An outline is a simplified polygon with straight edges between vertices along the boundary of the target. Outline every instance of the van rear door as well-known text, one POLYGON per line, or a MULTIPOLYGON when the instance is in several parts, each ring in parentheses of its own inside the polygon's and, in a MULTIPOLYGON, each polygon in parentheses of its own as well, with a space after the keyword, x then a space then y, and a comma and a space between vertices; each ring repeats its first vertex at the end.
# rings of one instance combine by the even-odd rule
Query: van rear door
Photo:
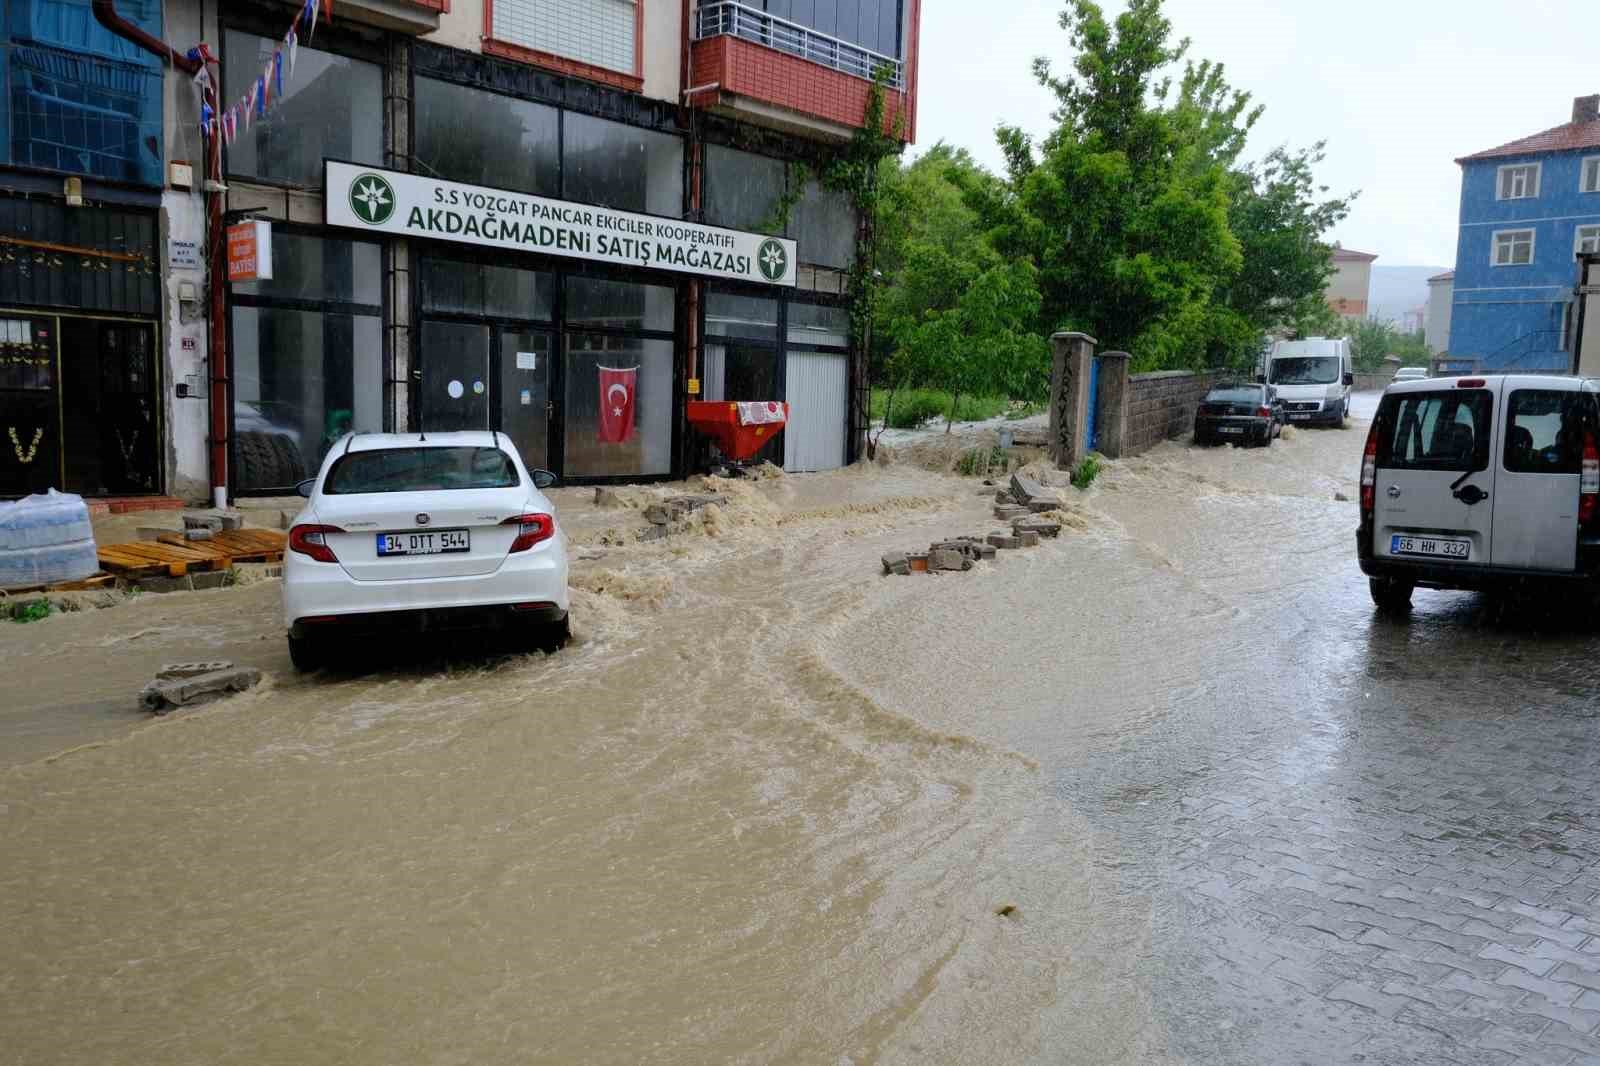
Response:
POLYGON ((1528 387, 1507 383, 1501 402, 1502 445, 1498 450, 1491 559, 1495 566, 1567 572, 1575 569, 1585 396, 1576 389, 1552 388, 1550 382, 1530 383, 1528 387))
POLYGON ((1496 393, 1487 386, 1460 387, 1448 382, 1446 387, 1386 394, 1380 407, 1374 521, 1374 556, 1474 567, 1491 563, 1494 473, 1490 461, 1496 445, 1495 411, 1496 393))

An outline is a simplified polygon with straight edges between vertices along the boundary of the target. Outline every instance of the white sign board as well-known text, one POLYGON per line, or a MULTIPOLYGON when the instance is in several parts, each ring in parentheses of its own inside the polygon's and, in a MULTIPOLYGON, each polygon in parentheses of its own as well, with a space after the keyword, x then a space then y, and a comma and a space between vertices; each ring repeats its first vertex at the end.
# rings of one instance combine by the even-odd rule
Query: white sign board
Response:
POLYGON ((325 164, 325 220, 329 225, 625 265, 683 272, 723 279, 793 287, 796 283, 796 242, 758 234, 327 160, 325 164))
POLYGON ((173 238, 168 241, 168 250, 169 266, 173 269, 199 269, 199 261, 198 242, 193 240, 182 240, 173 238))

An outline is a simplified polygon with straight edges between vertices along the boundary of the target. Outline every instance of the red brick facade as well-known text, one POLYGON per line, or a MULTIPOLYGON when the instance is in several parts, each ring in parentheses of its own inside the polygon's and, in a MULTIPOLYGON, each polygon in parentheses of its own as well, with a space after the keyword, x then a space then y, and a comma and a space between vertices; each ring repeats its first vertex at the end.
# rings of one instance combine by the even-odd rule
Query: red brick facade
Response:
MULTIPOLYGON (((692 43, 691 78, 694 87, 716 85, 717 89, 698 92, 690 103, 702 107, 716 106, 723 94, 734 94, 848 127, 860 126, 868 99, 870 82, 762 45, 731 36, 717 36, 692 43)), ((901 140, 913 141, 915 132, 915 37, 908 53, 907 82, 911 92, 888 91, 885 101, 886 132, 892 132, 897 115, 904 111, 901 140)))

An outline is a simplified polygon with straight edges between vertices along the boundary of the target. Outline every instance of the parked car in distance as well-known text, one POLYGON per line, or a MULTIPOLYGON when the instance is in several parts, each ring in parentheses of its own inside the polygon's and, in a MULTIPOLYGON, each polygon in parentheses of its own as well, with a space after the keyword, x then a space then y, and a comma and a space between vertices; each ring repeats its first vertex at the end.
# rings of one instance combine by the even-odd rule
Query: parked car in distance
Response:
POLYGON ((298 671, 314 670, 330 661, 340 637, 378 638, 461 629, 511 630, 530 646, 553 651, 569 638, 568 564, 553 505, 542 491, 557 480, 549 471, 527 469, 510 438, 500 433, 484 431, 422 434, 350 434, 334 443, 316 476, 299 485, 308 502, 291 526, 284 561, 283 601, 291 660, 298 671))
POLYGON ((1348 339, 1314 337, 1301 340, 1276 342, 1265 357, 1264 382, 1276 387, 1283 402, 1287 421, 1293 424, 1314 424, 1343 427, 1348 414, 1354 379, 1353 353, 1348 339))
POLYGON ((1232 442, 1270 446, 1274 437, 1281 433, 1284 411, 1275 388, 1269 385, 1242 383, 1219 383, 1210 390, 1197 407, 1194 431, 1194 444, 1232 442))
POLYGON ((1385 392, 1367 438, 1362 467, 1357 554, 1375 604, 1384 611, 1401 612, 1409 605, 1414 588, 1485 590, 1513 588, 1530 584, 1600 580, 1600 390, 1593 379, 1544 376, 1488 376, 1430 379, 1392 384, 1385 392))
POLYGON ((1425 380, 1430 376, 1427 367, 1412 367, 1401 367, 1396 372, 1391 383, 1415 380, 1425 380))

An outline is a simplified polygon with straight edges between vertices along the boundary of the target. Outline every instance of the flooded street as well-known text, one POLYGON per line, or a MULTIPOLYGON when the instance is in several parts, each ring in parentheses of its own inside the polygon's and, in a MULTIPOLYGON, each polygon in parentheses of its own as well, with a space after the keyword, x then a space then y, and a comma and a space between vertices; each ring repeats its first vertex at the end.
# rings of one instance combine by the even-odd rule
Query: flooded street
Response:
POLYGON ((1177 441, 1111 466, 1086 493, 1069 489, 1064 535, 959 575, 879 578, 880 554, 996 527, 978 482, 901 464, 730 486, 731 500, 679 537, 624 545, 603 513, 573 517, 575 643, 556 657, 413 653, 372 668, 296 677, 283 646, 277 584, 161 596, 0 630, 0 824, 3 828, 0 1061, 23 1063, 769 1063, 1467 1063, 1600 1061, 1600 729, 1600 642, 1591 631, 1463 594, 1418 592, 1410 620, 1376 617, 1355 560, 1356 480, 1366 421, 1342 431, 1302 431, 1266 450, 1192 449, 1177 441), (268 671, 263 686, 224 702, 153 721, 134 711, 134 692, 161 662, 228 657, 268 671))

